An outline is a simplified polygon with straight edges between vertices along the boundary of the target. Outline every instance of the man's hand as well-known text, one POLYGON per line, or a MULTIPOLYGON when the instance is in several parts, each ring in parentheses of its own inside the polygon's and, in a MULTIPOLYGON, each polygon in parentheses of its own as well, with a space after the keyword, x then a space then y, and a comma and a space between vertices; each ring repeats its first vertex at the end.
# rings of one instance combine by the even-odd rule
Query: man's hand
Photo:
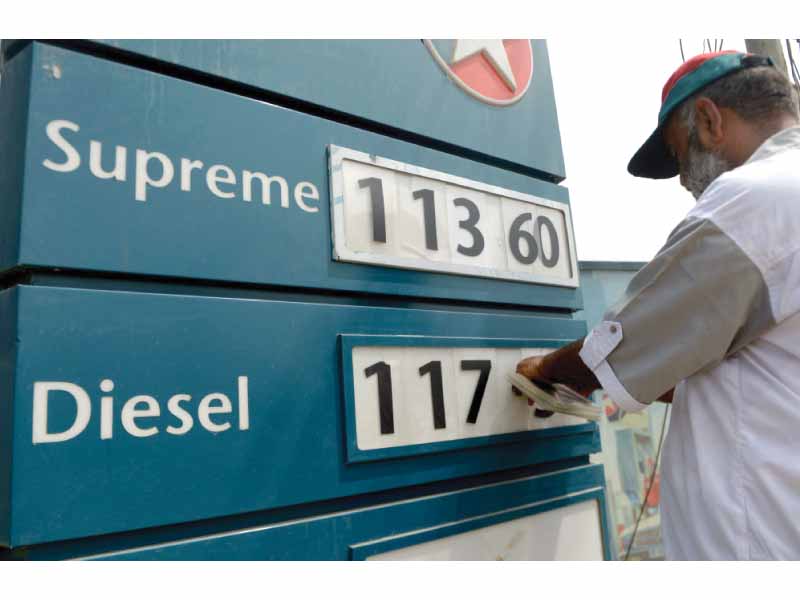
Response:
POLYGON ((565 384, 580 394, 587 397, 595 390, 600 388, 600 384, 592 372, 578 356, 583 344, 582 338, 545 356, 528 357, 518 363, 516 371, 534 382, 557 383, 565 384))
MULTIPOLYGON (((540 356, 533 356, 522 360, 517 364, 516 371, 518 373, 533 381, 547 381, 540 373, 540 368, 542 357, 540 356)), ((516 388, 512 387, 513 394, 522 395, 516 388)), ((534 406, 534 401, 529 398, 528 403, 529 406, 534 406)))
POLYGON ((543 381, 547 382, 548 380, 541 371, 542 356, 533 356, 524 359, 517 364, 516 371, 518 373, 533 381, 543 381))

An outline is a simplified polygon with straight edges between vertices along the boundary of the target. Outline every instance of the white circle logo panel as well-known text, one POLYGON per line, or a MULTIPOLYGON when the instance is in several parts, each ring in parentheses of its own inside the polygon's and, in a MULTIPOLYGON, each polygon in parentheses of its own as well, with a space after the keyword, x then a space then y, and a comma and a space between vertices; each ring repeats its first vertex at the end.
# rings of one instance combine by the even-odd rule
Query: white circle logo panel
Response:
POLYGON ((483 39, 429 40, 422 40, 436 61, 452 81, 463 90, 480 101, 497 106, 507 106, 518 102, 525 94, 529 88, 533 73, 533 58, 530 40, 487 40, 483 39))

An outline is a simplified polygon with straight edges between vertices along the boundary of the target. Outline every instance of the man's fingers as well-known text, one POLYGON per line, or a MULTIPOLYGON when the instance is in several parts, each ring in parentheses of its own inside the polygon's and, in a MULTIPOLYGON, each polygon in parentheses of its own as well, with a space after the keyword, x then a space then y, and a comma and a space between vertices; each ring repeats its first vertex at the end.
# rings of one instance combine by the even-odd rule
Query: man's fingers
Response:
POLYGON ((528 357, 519 362, 516 369, 517 373, 521 374, 530 379, 535 379, 539 374, 539 365, 541 361, 541 357, 528 357))
MULTIPOLYGON (((519 362, 516 368, 516 372, 530 379, 536 379, 539 373, 538 366, 541 360, 541 357, 528 357, 519 362)), ((522 396, 521 392, 516 388, 512 386, 512 391, 515 395, 522 396)), ((528 406, 534 406, 534 401, 528 398, 528 406)))
MULTIPOLYGON (((524 396, 520 390, 514 386, 512 386, 512 391, 513 395, 520 397, 524 396)), ((528 404, 529 406, 533 406, 534 402, 534 401, 529 398, 527 398, 528 404)))
MULTIPOLYGON (((516 371, 518 373, 529 379, 535 378, 537 371, 536 366, 538 357, 531 357, 524 359, 517 364, 516 371)), ((512 393, 517 396, 521 396, 523 395, 517 388, 512 386, 512 393)), ((528 399, 529 406, 533 406, 533 401, 528 399)))

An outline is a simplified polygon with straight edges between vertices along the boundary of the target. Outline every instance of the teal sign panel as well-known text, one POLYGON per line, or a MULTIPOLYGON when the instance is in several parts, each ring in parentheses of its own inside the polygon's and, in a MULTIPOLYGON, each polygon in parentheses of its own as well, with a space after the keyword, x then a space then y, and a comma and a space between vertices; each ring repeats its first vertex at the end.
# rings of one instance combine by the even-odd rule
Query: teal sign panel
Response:
MULTIPOLYGON (((605 508, 603 466, 587 465, 557 472, 514 480, 501 484, 472 488, 415 499, 305 519, 292 523, 249 528, 245 530, 206 536, 196 540, 184 540, 86 557, 101 560, 364 560, 379 554, 474 531, 579 503, 595 501, 598 506, 603 556, 609 560, 612 556, 605 508)), ((541 544, 539 560, 552 559, 558 549, 541 544)), ((503 555, 491 558, 503 560, 503 555)))
MULTIPOLYGON (((454 337, 476 338, 475 345, 506 347, 516 337, 520 347, 555 345, 578 337, 586 331, 582 321, 509 314, 392 308, 337 303, 226 297, 21 285, 0 293, 3 359, 0 368, 6 393, 0 395, 0 425, 6 447, 0 456, 0 526, 0 542, 12 546, 29 545, 276 508, 580 457, 600 450, 596 424, 563 426, 447 443, 434 453, 428 444, 415 449, 403 441, 404 452, 392 458, 350 463, 347 452, 341 337, 347 335, 454 337)), ((472 427, 482 427, 481 415, 490 415, 490 392, 472 427)), ((395 394, 394 414, 399 415, 401 396, 395 394)), ((374 391, 372 378, 363 384, 374 391)))
POLYGON ((387 126, 422 143, 450 146, 451 151, 479 155, 548 180, 563 181, 565 172, 546 40, 411 40, 101 40, 102 44, 118 50, 182 67, 285 97, 350 118, 365 127, 387 126))
MULTIPOLYGON (((2 205, 0 268, 43 267, 213 281, 300 287, 311 289, 574 309, 582 306, 575 272, 573 286, 547 285, 333 260, 331 199, 328 148, 335 146, 444 174, 459 182, 465 179, 521 197, 535 197, 554 206, 567 206, 567 189, 521 174, 263 102, 51 46, 33 42, 17 53, 5 66, 0 100, 4 134, 0 150, 9 169, 0 177, 2 205)), ((463 236, 457 248, 479 261, 499 244, 515 246, 499 253, 501 260, 529 262, 563 259, 569 249, 564 232, 572 226, 568 213, 549 208, 557 224, 537 222, 540 236, 551 230, 549 244, 541 242, 542 252, 529 245, 534 236, 518 229, 532 226, 533 218, 524 215, 494 242, 470 202, 460 204, 463 216, 452 221, 451 229, 463 236), (556 233, 564 247, 559 251, 556 233)), ((364 176, 361 186, 376 179, 364 176)))

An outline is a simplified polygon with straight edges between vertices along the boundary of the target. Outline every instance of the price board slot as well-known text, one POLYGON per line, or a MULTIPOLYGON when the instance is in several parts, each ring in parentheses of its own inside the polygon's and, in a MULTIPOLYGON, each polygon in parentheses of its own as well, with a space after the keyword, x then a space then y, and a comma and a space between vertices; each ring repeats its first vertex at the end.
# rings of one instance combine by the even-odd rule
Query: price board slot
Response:
MULTIPOLYGON (((543 474, 518 478, 499 483, 419 496, 372 506, 215 534, 110 552, 103 549, 92 549, 65 555, 100 560, 234 560, 238 559, 285 560, 594 560, 612 557, 604 490, 604 476, 602 465, 585 465, 543 474)), ((46 549, 28 549, 37 558, 52 558, 46 549)))
POLYGON ((332 229, 334 260, 380 265, 412 270, 448 273, 577 288, 578 272, 570 210, 566 204, 334 145, 329 148, 332 229))
POLYGON ((348 461, 357 462, 416 455, 555 435, 572 426, 594 427, 584 419, 566 415, 554 415, 548 418, 537 417, 522 397, 514 395, 505 378, 505 372, 512 372, 521 358, 548 352, 561 343, 551 340, 508 339, 417 336, 341 335, 341 344, 348 461))

